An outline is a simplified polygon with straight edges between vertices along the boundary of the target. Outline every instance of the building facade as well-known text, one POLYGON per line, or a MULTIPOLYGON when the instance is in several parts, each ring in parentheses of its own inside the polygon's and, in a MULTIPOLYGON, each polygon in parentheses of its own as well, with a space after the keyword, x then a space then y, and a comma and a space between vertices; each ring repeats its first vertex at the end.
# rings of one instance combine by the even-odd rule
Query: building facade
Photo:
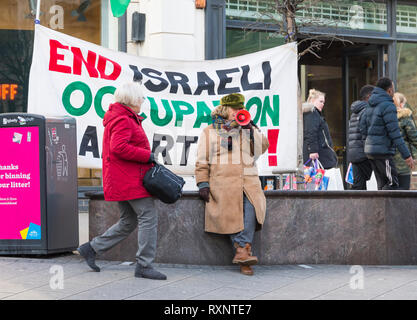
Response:
MULTIPOLYGON (((374 83, 380 76, 389 76, 395 81, 397 90, 405 95, 413 112, 417 114, 417 7, 416 1, 388 0, 334 0, 328 1, 306 0, 304 5, 297 13, 299 52, 303 51, 315 37, 320 37, 325 44, 318 53, 319 58, 309 53, 299 58, 299 76, 302 98, 305 99, 309 89, 314 88, 327 93, 324 111, 340 161, 346 168, 347 123, 350 117, 350 104, 357 99, 360 87, 368 83, 374 83)), ((132 0, 124 16, 117 18, 112 17, 109 0, 41 0, 40 24, 50 28, 105 47, 135 55, 166 59, 185 60, 217 59, 236 56, 265 49, 285 43, 285 39, 279 32, 278 25, 282 18, 276 10, 270 6, 273 0, 206 0, 202 8, 197 8, 195 0, 132 0)), ((36 0, 10 0, 0 2, 0 49, 1 53, 0 68, 0 112, 26 112, 29 73, 32 56, 36 0)))
MULTIPOLYGON (((360 88, 366 84, 374 84, 379 77, 387 76, 394 80, 397 90, 405 95, 415 116, 417 112, 417 66, 415 62, 417 54, 417 2, 396 0, 332 0, 328 1, 306 0, 296 14, 298 29, 299 52, 303 51, 316 38, 325 43, 318 52, 318 57, 312 54, 302 55, 299 60, 299 76, 302 99, 306 100, 309 89, 315 88, 326 93, 326 102, 324 111, 339 158, 342 170, 347 168, 346 158, 347 134, 351 103, 357 99, 360 88)), ((285 39, 280 35, 278 26, 283 19, 273 6, 274 1, 262 0, 209 0, 205 15, 212 21, 222 21, 222 28, 213 30, 206 24, 206 59, 212 59, 235 56, 267 48, 284 43, 285 39), (219 48, 215 52, 207 48, 219 48)))

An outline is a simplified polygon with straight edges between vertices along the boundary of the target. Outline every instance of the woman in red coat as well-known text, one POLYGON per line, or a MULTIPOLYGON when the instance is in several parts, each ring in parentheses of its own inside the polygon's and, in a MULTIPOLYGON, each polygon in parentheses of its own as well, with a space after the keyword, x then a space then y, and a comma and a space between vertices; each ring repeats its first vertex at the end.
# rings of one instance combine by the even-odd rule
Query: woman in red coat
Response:
POLYGON ((143 119, 138 114, 144 99, 139 83, 132 82, 121 85, 115 92, 115 103, 111 104, 104 117, 103 123, 104 127, 103 146, 103 186, 105 201, 117 201, 121 212, 120 220, 101 235, 82 245, 78 249, 79 253, 86 259, 88 265, 97 272, 101 270, 95 263, 96 254, 101 253, 111 248, 127 237, 138 225, 138 250, 136 256, 137 263, 134 276, 154 279, 165 280, 167 276, 155 270, 151 265, 156 255, 157 227, 157 214, 155 210, 153 199, 143 186, 143 179, 146 172, 152 165, 153 157, 148 140, 141 124, 143 119))

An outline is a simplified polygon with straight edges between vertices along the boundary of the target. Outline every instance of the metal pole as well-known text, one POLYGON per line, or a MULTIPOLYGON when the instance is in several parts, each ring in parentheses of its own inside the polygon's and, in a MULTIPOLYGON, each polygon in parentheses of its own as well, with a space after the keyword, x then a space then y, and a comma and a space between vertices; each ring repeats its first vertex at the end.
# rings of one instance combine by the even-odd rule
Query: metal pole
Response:
POLYGON ((40 8, 41 0, 37 0, 37 6, 36 13, 35 24, 40 24, 40 19, 39 21, 40 13, 40 8))
POLYGON ((124 15, 118 18, 118 50, 122 52, 127 52, 127 12, 125 12, 124 15))

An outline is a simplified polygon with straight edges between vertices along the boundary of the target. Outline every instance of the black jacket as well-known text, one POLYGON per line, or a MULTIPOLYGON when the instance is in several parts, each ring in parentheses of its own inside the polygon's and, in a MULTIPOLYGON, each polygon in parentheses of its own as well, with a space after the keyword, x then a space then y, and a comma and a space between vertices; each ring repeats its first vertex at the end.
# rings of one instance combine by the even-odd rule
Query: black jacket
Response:
POLYGON ((325 169, 329 169, 335 167, 337 163, 337 157, 333 149, 332 150, 333 145, 328 126, 324 118, 319 110, 315 108, 312 104, 304 103, 303 106, 303 159, 304 163, 307 162, 311 153, 319 153, 319 160, 325 169))
POLYGON ((392 98, 386 91, 378 87, 376 87, 373 91, 369 101, 368 99, 369 106, 362 115, 360 121, 360 130, 365 142, 364 150, 367 155, 376 156, 383 156, 387 157, 392 156, 395 154, 397 147, 403 159, 410 157, 410 153, 402 137, 397 116, 397 111, 392 98))
POLYGON ((359 125, 360 118, 365 110, 365 108, 369 106, 366 101, 354 101, 351 106, 351 110, 352 114, 349 122, 348 145, 347 162, 358 163, 367 160, 366 155, 364 151, 364 144, 360 130, 359 125))

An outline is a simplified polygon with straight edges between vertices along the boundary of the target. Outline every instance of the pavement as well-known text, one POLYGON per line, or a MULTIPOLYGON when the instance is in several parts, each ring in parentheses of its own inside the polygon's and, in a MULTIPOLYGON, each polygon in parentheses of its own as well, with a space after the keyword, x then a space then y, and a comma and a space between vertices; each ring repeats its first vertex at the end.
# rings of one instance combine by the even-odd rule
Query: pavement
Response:
POLYGON ((168 279, 164 281, 134 278, 134 262, 106 261, 96 261, 102 270, 98 273, 90 270, 80 255, 68 253, 45 258, 31 257, 10 257, 0 256, 0 300, 7 300, 397 300, 417 299, 417 266, 357 266, 335 265, 296 265, 254 266, 255 275, 247 276, 240 274, 237 266, 200 266, 155 264, 156 268, 167 275, 168 279))
MULTIPOLYGON (((0 300, 216 300, 389 300, 417 300, 417 266, 360 266, 338 265, 278 265, 270 266, 258 265, 254 267, 255 275, 247 276, 240 274, 237 266, 207 266, 185 265, 155 264, 155 268, 167 275, 168 279, 164 281, 134 278, 135 263, 128 261, 111 261, 97 260, 97 264, 101 267, 101 272, 94 272, 86 264, 82 257, 75 252, 48 256, 0 256, 0 300)), ((80 216, 80 244, 88 239, 88 215, 80 216)))

